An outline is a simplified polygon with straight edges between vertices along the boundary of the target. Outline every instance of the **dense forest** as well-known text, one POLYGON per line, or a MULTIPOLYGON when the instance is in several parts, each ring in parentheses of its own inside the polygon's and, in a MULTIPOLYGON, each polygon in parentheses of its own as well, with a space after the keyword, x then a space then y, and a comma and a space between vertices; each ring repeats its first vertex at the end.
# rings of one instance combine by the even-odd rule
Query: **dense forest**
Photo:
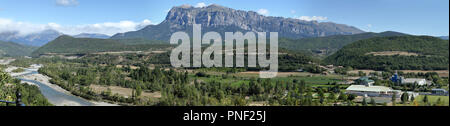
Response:
POLYGON ((37 47, 21 45, 16 43, 10 42, 6 42, 0 41, 0 57, 10 57, 25 56, 29 56, 37 47))
POLYGON ((340 49, 345 46, 359 40, 367 39, 377 37, 398 36, 403 36, 407 34, 405 34, 396 32, 388 31, 387 32, 375 33, 370 32, 358 34, 350 35, 339 35, 322 37, 297 39, 281 38, 279 40, 279 46, 287 49, 297 51, 304 50, 317 53, 318 52, 326 54, 324 55, 328 55, 332 54, 340 49), (320 51, 325 49, 325 52, 320 51))
POLYGON ((363 40, 347 45, 336 53, 326 58, 322 63, 344 66, 348 66, 359 69, 388 70, 448 70, 449 56, 449 41, 427 36, 397 36, 395 37, 380 37, 363 40))
POLYGON ((41 47, 32 53, 32 56, 36 57, 42 54, 52 53, 73 54, 82 54, 102 52, 126 51, 142 51, 157 48, 168 48, 173 46, 166 44, 157 44, 161 41, 151 41, 135 39, 127 40, 126 39, 122 40, 104 39, 82 38, 74 38, 70 36, 63 35, 59 37, 45 45, 41 47))

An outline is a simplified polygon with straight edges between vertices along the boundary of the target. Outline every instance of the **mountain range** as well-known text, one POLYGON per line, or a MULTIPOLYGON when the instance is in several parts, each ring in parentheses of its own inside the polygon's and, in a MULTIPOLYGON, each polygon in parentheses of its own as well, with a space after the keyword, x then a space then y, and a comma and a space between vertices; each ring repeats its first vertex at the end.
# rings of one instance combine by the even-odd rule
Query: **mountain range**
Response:
MULTIPOLYGON (((48 29, 43 31, 39 32, 32 33, 27 35, 20 35, 19 32, 4 32, 0 33, 0 41, 4 41, 13 42, 23 45, 31 46, 35 46, 39 47, 44 45, 62 35, 64 34, 60 32, 52 29, 48 29)), ((72 37, 79 38, 98 38, 105 39, 110 37, 110 36, 102 34, 90 33, 80 33, 82 34, 75 35, 72 37)))
POLYGON ((17 32, 11 31, 13 32, 4 32, 0 33, 0 40, 3 41, 13 42, 24 45, 33 46, 40 46, 44 45, 50 41, 51 41, 63 34, 62 33, 55 30, 50 29, 39 32, 33 33, 26 35, 22 35, 17 32))
MULTIPOLYGON (((220 33, 237 31, 246 32, 250 31, 255 32, 278 32, 280 37, 290 38, 295 39, 302 38, 321 37, 335 35, 347 35, 363 33, 363 31, 351 26, 329 22, 306 21, 297 19, 278 17, 264 16, 252 11, 247 11, 237 10, 214 4, 209 6, 200 8, 185 5, 174 7, 169 11, 164 21, 157 25, 150 25, 140 30, 123 33, 119 33, 111 37, 113 39, 138 39, 155 40, 168 41, 171 34, 180 31, 184 31, 190 34, 192 31, 192 24, 201 24, 203 33, 210 31, 215 31, 220 33)), ((0 40, 18 43, 23 45, 36 46, 42 46, 64 34, 52 29, 48 29, 41 32, 32 33, 27 35, 22 35, 17 32, 4 32, 0 33, 0 40)), ((75 38, 99 38, 103 39, 110 38, 110 36, 101 34, 93 34, 83 33, 78 35, 74 35, 75 38)))
POLYGON ((174 7, 169 11, 164 21, 157 25, 150 25, 140 30, 123 33, 119 33, 111 37, 113 39, 138 38, 142 38, 152 40, 160 40, 167 41, 173 32, 184 31, 191 35, 193 24, 202 24, 202 33, 205 33, 209 31, 214 31, 223 34, 226 32, 233 32, 240 31, 245 33, 249 31, 256 32, 278 32, 280 37, 293 38, 292 39, 314 37, 321 37, 333 35, 348 35, 361 33, 365 32, 355 27, 329 22, 306 21, 297 19, 289 18, 266 16, 261 15, 256 12, 250 11, 237 10, 214 4, 205 7, 197 8, 189 5, 185 5, 174 7))

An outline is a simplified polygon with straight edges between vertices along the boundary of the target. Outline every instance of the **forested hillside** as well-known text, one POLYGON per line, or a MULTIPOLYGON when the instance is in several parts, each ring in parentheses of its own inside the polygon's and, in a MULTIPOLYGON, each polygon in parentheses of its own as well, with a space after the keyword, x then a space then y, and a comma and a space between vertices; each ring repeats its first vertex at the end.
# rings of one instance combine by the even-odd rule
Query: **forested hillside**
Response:
POLYGON ((15 56, 27 56, 31 54, 37 47, 21 45, 16 43, 10 42, 6 42, 0 41, 0 57, 6 56, 10 56, 14 57, 15 56))
POLYGON ((329 55, 337 51, 343 47, 351 43, 361 40, 376 37, 398 36, 403 36, 407 34, 405 34, 397 32, 388 31, 386 32, 378 33, 374 33, 370 32, 358 34, 350 35, 339 35, 323 37, 310 38, 294 39, 284 38, 280 38, 279 42, 279 46, 290 50, 304 50, 308 51, 317 52, 320 50, 323 50, 327 52, 322 52, 326 55, 329 55))
POLYGON ((86 38, 75 38, 68 36, 63 35, 59 37, 53 41, 52 41, 33 52, 33 56, 38 56, 42 54, 55 53, 62 53, 83 54, 100 52, 115 51, 139 51, 146 50, 152 48, 165 48, 171 46, 167 44, 154 44, 156 43, 161 43, 157 41, 151 41, 135 39, 125 40, 100 39, 86 38))
POLYGON ((324 63, 345 66, 349 66, 360 69, 367 69, 384 70, 388 69, 395 70, 404 70, 408 69, 415 70, 437 70, 448 69, 449 47, 449 41, 427 36, 397 36, 393 37, 381 37, 362 40, 348 45, 343 48, 334 54, 328 57, 324 61, 324 63))

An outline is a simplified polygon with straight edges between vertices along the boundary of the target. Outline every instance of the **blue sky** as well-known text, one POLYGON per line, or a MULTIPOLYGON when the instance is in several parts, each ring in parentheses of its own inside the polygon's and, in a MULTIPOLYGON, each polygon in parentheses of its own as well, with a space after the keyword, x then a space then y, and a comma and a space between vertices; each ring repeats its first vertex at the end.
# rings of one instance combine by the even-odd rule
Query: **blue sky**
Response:
POLYGON ((447 36, 449 33, 449 0, 276 0, 170 0, 0 0, 0 31, 16 30, 25 33, 27 33, 48 28, 53 28, 68 34, 75 34, 83 32, 102 33, 111 35, 117 32, 123 32, 135 30, 149 24, 157 24, 164 20, 168 10, 174 6, 178 6, 183 4, 198 5, 208 5, 213 3, 236 9, 259 12, 264 15, 297 18, 305 20, 316 20, 324 22, 332 22, 354 26, 365 31, 379 32, 386 31, 395 31, 417 35, 447 36))

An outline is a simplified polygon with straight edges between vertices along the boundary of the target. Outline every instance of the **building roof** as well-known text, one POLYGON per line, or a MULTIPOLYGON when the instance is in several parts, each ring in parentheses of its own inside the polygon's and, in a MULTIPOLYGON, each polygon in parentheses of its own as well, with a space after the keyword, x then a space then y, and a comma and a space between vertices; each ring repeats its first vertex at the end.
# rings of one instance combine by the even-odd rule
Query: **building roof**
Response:
POLYGON ((346 90, 351 91, 358 91, 373 92, 382 92, 395 91, 389 87, 381 86, 373 86, 357 85, 353 85, 349 86, 346 90))
POLYGON ((444 91, 445 92, 447 90, 443 89, 432 89, 432 91, 444 91))

